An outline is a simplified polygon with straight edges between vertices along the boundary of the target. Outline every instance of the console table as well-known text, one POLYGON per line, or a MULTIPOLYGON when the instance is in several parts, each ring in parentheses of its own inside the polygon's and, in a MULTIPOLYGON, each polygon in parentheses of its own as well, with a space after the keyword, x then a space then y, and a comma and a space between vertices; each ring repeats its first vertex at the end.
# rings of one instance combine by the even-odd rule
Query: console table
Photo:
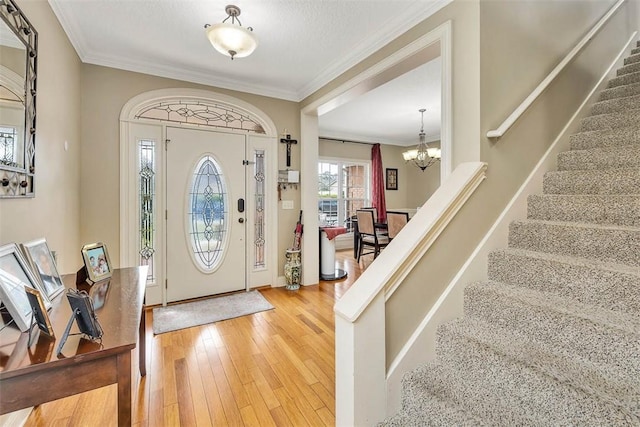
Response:
MULTIPOLYGON (((28 335, 10 326, 0 332, 0 415, 116 383, 118 396, 118 426, 130 426, 132 417, 132 376, 131 351, 139 342, 139 363, 140 375, 146 376, 144 296, 147 266, 114 270, 111 278, 107 281, 94 284, 89 291, 96 309, 96 314, 104 332, 101 344, 73 335, 69 337, 60 355, 54 354, 67 322, 71 315, 71 310, 65 294, 60 295, 52 301, 52 309, 49 314, 56 339, 52 339, 43 333, 34 331, 33 344, 28 348, 28 335)), ((65 275, 63 279, 66 288, 75 288, 75 275, 65 275)), ((70 332, 78 332, 76 324, 70 332)))

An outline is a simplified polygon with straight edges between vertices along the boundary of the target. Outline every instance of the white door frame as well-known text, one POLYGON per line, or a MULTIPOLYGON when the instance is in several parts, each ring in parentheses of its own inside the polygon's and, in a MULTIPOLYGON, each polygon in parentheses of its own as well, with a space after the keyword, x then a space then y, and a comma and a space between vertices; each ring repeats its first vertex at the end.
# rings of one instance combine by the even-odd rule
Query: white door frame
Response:
MULTIPOLYGON (((246 131, 228 128, 223 131, 247 135, 248 160, 252 161, 253 149, 264 149, 266 156, 265 196, 267 201, 266 218, 266 267, 253 271, 251 262, 247 262, 247 288, 267 284, 276 285, 278 274, 278 247, 277 194, 274 185, 268 184, 277 182, 277 129, 270 117, 260 109, 244 101, 227 95, 205 90, 180 88, 149 91, 131 98, 123 107, 120 116, 120 267, 127 267, 139 265, 138 243, 138 220, 137 185, 138 181, 136 148, 132 141, 135 137, 135 133, 144 128, 154 136, 150 138, 156 141, 158 173, 156 184, 155 212, 157 228, 156 247, 156 281, 146 285, 146 304, 166 304, 166 293, 164 284, 166 277, 166 222, 163 217, 166 207, 164 194, 166 126, 216 130, 212 127, 149 119, 137 117, 141 111, 160 102, 172 103, 176 101, 214 103, 249 116, 264 129, 264 134, 250 133, 246 131)), ((254 217, 247 212, 247 242, 253 234, 254 217)), ((253 254, 251 246, 247 244, 247 254, 253 254)))
MULTIPOLYGON (((305 107, 301 112, 301 204, 306 228, 314 230, 318 227, 317 207, 318 181, 317 174, 318 152, 318 114, 322 114, 390 80, 404 64, 408 65, 424 56, 439 43, 439 48, 441 59, 441 148, 440 183, 444 182, 451 172, 453 164, 452 153, 452 43, 451 39, 452 21, 448 21, 372 66, 305 107)), ((309 285, 318 283, 319 273, 319 233, 306 233, 303 242, 303 284, 309 285)))

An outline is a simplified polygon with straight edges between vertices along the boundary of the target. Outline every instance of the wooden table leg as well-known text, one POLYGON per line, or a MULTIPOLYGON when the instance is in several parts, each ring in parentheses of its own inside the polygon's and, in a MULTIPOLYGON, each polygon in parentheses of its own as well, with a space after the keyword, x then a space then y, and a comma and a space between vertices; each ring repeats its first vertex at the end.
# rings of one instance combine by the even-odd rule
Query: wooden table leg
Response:
POLYGON ((141 318, 139 329, 138 349, 139 355, 139 370, 142 377, 146 376, 146 312, 143 305, 142 313, 141 318))
POLYGON ((118 399, 117 404, 118 408, 118 427, 127 427, 131 426, 132 420, 132 403, 131 380, 131 350, 117 355, 117 374, 118 380, 117 384, 118 392, 118 399))

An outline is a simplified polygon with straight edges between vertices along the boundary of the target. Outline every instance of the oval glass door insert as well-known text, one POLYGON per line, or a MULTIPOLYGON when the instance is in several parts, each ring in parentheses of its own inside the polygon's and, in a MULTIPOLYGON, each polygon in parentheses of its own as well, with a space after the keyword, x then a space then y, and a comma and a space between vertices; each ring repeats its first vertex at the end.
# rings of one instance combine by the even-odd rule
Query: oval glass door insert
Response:
POLYGON ((227 186, 220 166, 212 156, 205 154, 197 164, 194 171, 190 192, 188 212, 189 231, 193 257, 198 268, 204 272, 211 273, 220 265, 227 245, 229 220, 227 186))

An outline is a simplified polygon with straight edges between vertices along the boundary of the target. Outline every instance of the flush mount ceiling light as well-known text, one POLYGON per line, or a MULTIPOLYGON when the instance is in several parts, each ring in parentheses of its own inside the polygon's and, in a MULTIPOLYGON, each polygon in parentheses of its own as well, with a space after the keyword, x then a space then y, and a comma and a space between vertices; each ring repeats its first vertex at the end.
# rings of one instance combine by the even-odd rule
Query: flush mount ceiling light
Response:
POLYGON ((441 148, 429 147, 426 141, 426 136, 424 132, 424 113, 427 109, 420 109, 421 117, 421 128, 419 134, 419 143, 416 148, 403 152, 403 157, 406 162, 410 162, 423 171, 428 167, 436 163, 441 157, 441 148))
POLYGON ((253 27, 244 28, 238 18, 241 12, 240 8, 234 5, 229 5, 224 9, 228 16, 220 23, 212 25, 206 24, 205 26, 207 37, 215 49, 219 52, 234 59, 248 56, 254 51, 257 46, 257 41, 253 33, 253 27), (231 18, 231 23, 226 22, 231 18))

